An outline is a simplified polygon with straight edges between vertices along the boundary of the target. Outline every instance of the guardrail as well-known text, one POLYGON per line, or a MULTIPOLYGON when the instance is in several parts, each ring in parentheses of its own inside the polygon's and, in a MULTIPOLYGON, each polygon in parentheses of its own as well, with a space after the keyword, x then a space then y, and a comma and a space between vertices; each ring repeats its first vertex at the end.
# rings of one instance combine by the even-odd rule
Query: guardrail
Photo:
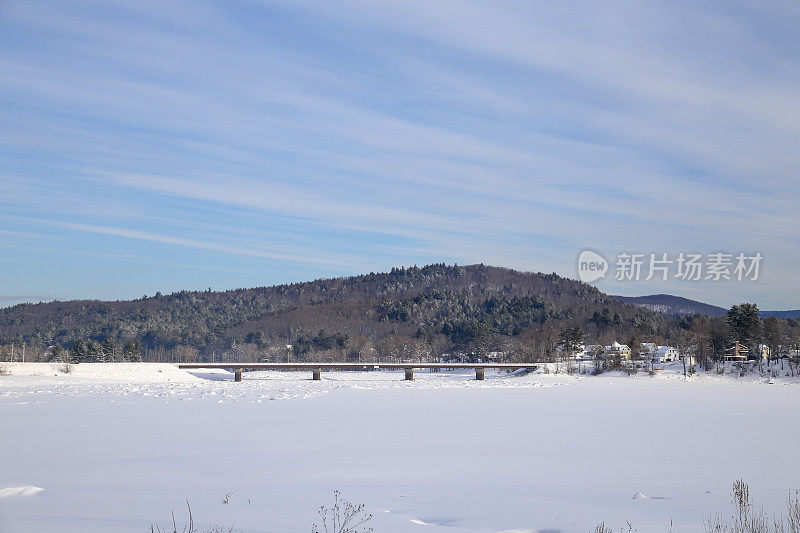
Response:
POLYGON ((404 369, 404 380, 413 380, 414 369, 475 369, 476 380, 485 380, 485 369, 501 369, 512 370, 527 369, 532 370, 536 369, 536 365, 532 363, 509 364, 501 363, 327 363, 311 362, 309 363, 182 363, 177 365, 179 369, 225 369, 234 371, 234 381, 241 382, 243 370, 312 370, 312 380, 321 380, 321 370, 347 370, 404 369))

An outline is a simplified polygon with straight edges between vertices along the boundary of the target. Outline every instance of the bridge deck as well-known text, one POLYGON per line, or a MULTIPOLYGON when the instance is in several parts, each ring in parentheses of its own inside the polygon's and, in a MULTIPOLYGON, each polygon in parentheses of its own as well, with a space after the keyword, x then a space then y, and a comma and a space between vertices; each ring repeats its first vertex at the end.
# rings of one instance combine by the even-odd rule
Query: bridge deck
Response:
POLYGON ((289 362, 285 363, 186 363, 178 364, 178 368, 185 369, 232 369, 235 374, 234 380, 238 382, 242 380, 242 371, 247 370, 312 370, 312 380, 321 380, 321 370, 330 370, 334 369, 343 370, 404 369, 404 380, 413 380, 414 369, 426 368, 431 369, 474 369, 476 374, 476 380, 483 380, 487 368, 514 370, 521 369, 535 369, 537 365, 530 363, 511 364, 501 363, 332 363, 314 362, 294 363, 289 362))
POLYGON ((366 363, 297 362, 299 363, 179 363, 177 368, 186 369, 235 369, 258 370, 284 370, 343 369, 365 370, 372 369, 420 369, 424 368, 457 369, 476 369, 480 368, 489 369, 535 369, 537 365, 532 363, 507 364, 503 363, 366 363))

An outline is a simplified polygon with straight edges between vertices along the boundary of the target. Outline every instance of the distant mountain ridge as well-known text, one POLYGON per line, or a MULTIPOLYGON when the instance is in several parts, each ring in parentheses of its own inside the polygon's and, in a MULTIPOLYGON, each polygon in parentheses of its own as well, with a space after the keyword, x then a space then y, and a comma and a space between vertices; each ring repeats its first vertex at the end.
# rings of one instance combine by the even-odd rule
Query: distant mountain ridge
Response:
MULTIPOLYGON (((684 316, 694 314, 702 314, 710 316, 724 316, 728 310, 721 307, 678 296, 663 294, 633 297, 627 296, 614 296, 620 300, 669 316, 684 316)), ((762 317, 795 318, 800 317, 800 310, 788 310, 784 311, 761 311, 762 317)))

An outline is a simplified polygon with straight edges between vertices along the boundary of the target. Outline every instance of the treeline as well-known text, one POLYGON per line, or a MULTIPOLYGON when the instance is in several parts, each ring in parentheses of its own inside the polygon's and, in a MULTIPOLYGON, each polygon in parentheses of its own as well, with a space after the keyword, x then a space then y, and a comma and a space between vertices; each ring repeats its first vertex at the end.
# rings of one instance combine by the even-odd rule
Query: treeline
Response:
POLYGON ((678 348, 695 355, 698 363, 709 369, 712 364, 721 362, 737 342, 747 349, 749 359, 771 361, 786 357, 796 360, 800 357, 800 320, 793 318, 784 319, 773 316, 762 318, 757 305, 753 303, 743 303, 731 307, 723 317, 710 317, 703 315, 693 315, 680 319, 676 337, 678 348))
POLYGON ((452 351, 481 354, 502 350, 509 359, 539 360, 552 357, 559 343, 559 331, 580 326, 585 342, 608 343, 614 340, 667 341, 694 327, 604 294, 588 285, 553 274, 528 273, 482 265, 466 266, 435 264, 422 267, 394 268, 389 272, 223 292, 187 291, 117 302, 79 301, 22 304, 0 310, 0 357, 8 359, 10 346, 27 346, 30 354, 49 359, 62 347, 84 360, 216 360, 280 361, 285 360, 343 360, 360 361, 435 358, 452 351))
MULTIPOLYGON (((619 337, 618 341, 629 346, 633 359, 641 351, 643 342, 652 342, 669 345, 677 349, 681 355, 691 355, 694 363, 707 370, 723 362, 727 356, 732 355, 732 348, 737 343, 747 351, 747 359, 770 362, 787 358, 795 365, 800 364, 800 319, 784 319, 773 316, 763 318, 756 304, 745 303, 731 306, 724 316, 691 315, 679 318, 674 326, 668 330, 666 336, 650 336, 637 333, 642 328, 634 328, 634 333, 628 337, 619 337)), ((590 342, 579 325, 563 327, 558 336, 559 342, 557 358, 572 353, 585 341, 590 342)), ((591 317, 590 322, 615 325, 618 317, 604 309, 591 317)), ((623 362, 618 360, 605 363, 606 368, 621 368, 623 362)))

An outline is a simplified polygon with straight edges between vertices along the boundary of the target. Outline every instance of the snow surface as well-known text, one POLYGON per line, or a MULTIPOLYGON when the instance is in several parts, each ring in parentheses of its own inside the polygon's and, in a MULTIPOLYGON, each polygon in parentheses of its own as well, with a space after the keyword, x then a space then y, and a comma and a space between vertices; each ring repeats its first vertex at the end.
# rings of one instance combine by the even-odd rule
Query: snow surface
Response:
POLYGON ((796 411, 800 394, 796 379, 722 376, 706 373, 685 380, 674 365, 654 376, 541 374, 511 375, 489 372, 482 383, 469 371, 430 373, 417 370, 414 382, 403 381, 401 372, 323 372, 323 381, 312 382, 310 373, 252 372, 235 384, 227 371, 183 371, 166 364, 75 365, 70 374, 63 374, 62 365, 6 363, 0 379, 0 533, 147 532, 151 523, 167 524, 172 509, 180 521, 188 499, 200 528, 213 523, 248 532, 308 532, 320 505, 331 505, 333 488, 372 513, 375 533, 436 532, 588 532, 601 520, 617 529, 629 522, 642 533, 675 531, 702 533, 704 517, 729 511, 730 484, 741 477, 750 483, 752 496, 770 512, 781 506, 790 488, 800 488, 800 462, 795 458, 800 426, 796 411))
POLYGON ((41 488, 33 486, 24 486, 22 487, 11 487, 0 489, 0 498, 11 497, 26 497, 33 496, 45 490, 41 488))

